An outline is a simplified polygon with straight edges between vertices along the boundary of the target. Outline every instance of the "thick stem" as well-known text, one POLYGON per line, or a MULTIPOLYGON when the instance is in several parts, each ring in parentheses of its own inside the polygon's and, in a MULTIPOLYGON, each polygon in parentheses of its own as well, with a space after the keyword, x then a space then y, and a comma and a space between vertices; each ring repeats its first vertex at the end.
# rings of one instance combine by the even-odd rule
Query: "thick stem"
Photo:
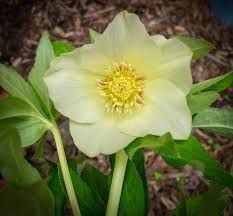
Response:
POLYGON ((53 133, 56 144, 58 155, 62 172, 66 189, 67 191, 68 196, 72 209, 74 216, 81 216, 80 210, 74 190, 67 162, 64 149, 62 140, 60 132, 56 125, 55 126, 51 128, 52 133, 53 133))
POLYGON ((117 216, 120 200, 122 190, 124 179, 126 169, 128 158, 127 154, 123 151, 125 150, 122 150, 116 153, 116 154, 114 170, 111 186, 110 191, 107 208, 106 215, 107 216, 117 216))

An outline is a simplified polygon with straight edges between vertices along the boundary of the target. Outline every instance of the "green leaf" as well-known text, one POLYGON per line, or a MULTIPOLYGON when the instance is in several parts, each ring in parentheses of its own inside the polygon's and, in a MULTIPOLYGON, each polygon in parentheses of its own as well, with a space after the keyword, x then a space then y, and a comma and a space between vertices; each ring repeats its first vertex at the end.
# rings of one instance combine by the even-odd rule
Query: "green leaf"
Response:
POLYGON ((202 91, 215 91, 219 92, 229 87, 233 84, 233 72, 230 72, 220 76, 207 80, 203 81, 193 85, 191 90, 191 94, 196 93, 202 91))
POLYGON ((99 33, 94 30, 90 28, 89 29, 89 33, 91 40, 92 43, 94 43, 96 39, 97 36, 101 34, 99 33))
POLYGON ((220 134, 220 135, 231 138, 233 137, 233 110, 226 109, 222 108, 208 108, 202 112, 197 114, 193 121, 193 127, 197 128, 201 128, 207 131, 220 134))
POLYGON ((176 38, 185 44, 192 50, 193 54, 193 59, 200 59, 207 55, 211 50, 215 49, 215 46, 209 42, 205 40, 201 39, 198 39, 186 36, 175 36, 175 38, 176 38))
POLYGON ((223 211, 229 200, 229 195, 227 192, 223 191, 223 187, 219 185, 213 185, 210 189, 201 196, 202 200, 201 200, 199 208, 197 210, 197 214, 201 216, 211 215, 212 216, 218 216, 223 214, 223 211))
POLYGON ((176 210, 176 215, 185 216, 187 215, 187 205, 185 196, 184 191, 185 178, 183 176, 181 177, 180 178, 178 182, 178 186, 180 191, 179 195, 180 199, 180 203, 177 209, 176 210))
POLYGON ((229 195, 227 192, 223 191, 223 187, 219 185, 213 184, 207 191, 203 193, 196 196, 193 196, 188 199, 184 197, 185 196, 180 197, 180 205, 174 210, 168 215, 170 216, 205 216, 209 215, 214 216, 218 216, 223 215, 223 211, 229 200, 229 195))
MULTIPOLYGON (((99 197, 96 197, 96 193, 91 189, 87 183, 83 181, 81 177, 77 174, 78 173, 71 168, 69 170, 77 199, 80 207, 80 209, 82 216, 99 215, 105 215, 105 207, 99 197)), ((63 186, 62 187, 64 188, 63 176, 62 176, 60 168, 59 169, 59 173, 58 171, 59 177, 62 181, 61 182, 63 186)))
POLYGON ((41 180, 41 178, 37 170, 30 165, 24 158, 21 153, 20 142, 20 138, 18 134, 16 129, 12 128, 9 128, 5 126, 0 126, 0 171, 2 175, 6 181, 17 186, 23 186, 33 184, 41 180))
POLYGON ((43 109, 42 111, 40 103, 38 99, 38 98, 30 85, 14 70, 2 64, 0 64, 0 86, 2 86, 9 94, 18 98, 26 102, 43 114, 44 114, 43 109))
MULTIPOLYGON (((21 147, 26 147, 31 145, 38 141, 45 133, 48 129, 48 127, 43 123, 39 120, 33 117, 15 117, 13 118, 9 118, 1 120, 0 121, 0 125, 7 125, 11 127, 13 127, 17 129, 20 137, 21 143, 21 147)), ((1 111, 1 107, 0 109, 1 111)))
POLYGON ((0 99, 0 124, 4 125, 5 124, 18 129, 21 141, 22 148, 30 145, 34 143, 47 131, 49 127, 47 123, 44 122, 46 121, 44 118, 40 113, 28 104, 20 99, 19 98, 8 96, 10 97, 4 97, 0 99))
POLYGON ((15 97, 8 96, 10 97, 6 97, 0 98, 0 119, 12 118, 13 117, 28 116, 33 117, 38 119, 42 119, 43 117, 40 113, 28 104, 24 102, 24 101, 15 97))
POLYGON ((184 166, 182 165, 188 164, 193 166, 202 171, 205 177, 216 182, 217 183, 233 188, 233 177, 227 172, 224 169, 219 162, 209 155, 209 154, 204 148, 198 141, 197 139, 191 136, 188 140, 184 140, 180 141, 174 140, 170 141, 178 154, 178 156, 175 152, 173 156, 167 155, 166 152, 159 150, 158 151, 162 156, 165 160, 168 163, 172 166, 177 167, 184 166))
POLYGON ((144 153, 143 149, 139 149, 134 155, 132 160, 141 178, 143 184, 145 200, 145 215, 149 214, 148 213, 149 207, 149 194, 147 180, 145 166, 145 162, 144 153))
POLYGON ((48 185, 54 197, 55 205, 55 215, 58 216, 64 216, 64 207, 68 199, 66 195, 62 185, 59 178, 58 169, 57 165, 50 163, 49 164, 49 176, 48 185))
POLYGON ((158 149, 164 149, 164 150, 168 155, 169 153, 173 155, 175 150, 172 147, 167 145, 172 138, 170 133, 167 133, 160 137, 152 135, 148 135, 142 138, 138 138, 136 139, 128 145, 125 149, 125 151, 128 155, 130 159, 132 159, 134 155, 139 149, 144 148, 150 148, 156 151, 158 149))
POLYGON ((44 151, 43 147, 46 140, 46 133, 44 133, 43 136, 41 136, 39 140, 36 144, 36 149, 34 155, 33 154, 32 160, 36 160, 42 157, 43 157, 44 153, 44 151))
POLYGON ((53 41, 52 44, 55 56, 58 57, 63 53, 67 53, 73 51, 75 48, 68 44, 62 41, 53 41))
POLYGON ((81 173, 81 177, 89 186, 92 189, 96 196, 97 197, 101 200, 104 206, 106 207, 108 199, 109 190, 108 185, 108 176, 105 175, 92 166, 88 164, 87 163, 81 173))
POLYGON ((45 183, 43 182, 39 182, 35 184, 33 184, 33 185, 21 188, 10 185, 7 186, 4 190, 0 192, 0 203, 1 215, 4 216, 15 216, 13 215, 22 216, 33 216, 31 215, 40 216, 54 216, 54 200, 52 195, 49 189, 45 183))
MULTIPOLYGON (((185 202, 186 200, 186 208, 187 216, 197 216, 197 209, 199 208, 201 201, 202 203, 202 199, 201 195, 197 196, 199 195, 195 196, 189 197, 191 198, 187 200, 186 198, 185 202)), ((178 214, 175 216, 182 216, 184 215, 180 215, 178 214)))
POLYGON ((146 210, 145 207, 145 195, 144 190, 143 183, 137 170, 134 164, 130 159, 128 162, 124 180, 122 192, 120 202, 118 213, 119 216, 134 215, 141 216, 145 215, 146 210))
POLYGON ((163 175, 163 173, 157 171, 156 170, 153 174, 154 179, 157 181, 161 180, 161 179, 163 175))
POLYGON ((209 107, 212 103, 216 101, 219 96, 219 94, 217 92, 213 91, 209 91, 207 92, 203 92, 195 94, 189 94, 187 97, 187 102, 190 110, 192 114, 198 113, 209 107))
POLYGON ((48 117, 51 117, 50 102, 47 87, 43 80, 43 76, 46 71, 49 67, 51 62, 54 57, 54 53, 52 45, 50 41, 47 33, 44 33, 41 38, 36 52, 36 58, 35 63, 30 73, 29 72, 28 80, 30 84, 31 84, 38 96, 45 112, 48 117))
POLYGON ((167 163, 177 168, 178 167, 183 166, 187 164, 194 166, 202 171, 206 177, 218 183, 226 186, 233 187, 233 177, 223 169, 219 162, 212 158, 199 142, 195 138, 191 136, 188 140, 184 140, 180 141, 171 139, 171 135, 168 133, 163 136, 159 138, 159 137, 151 135, 146 136, 141 138, 138 138, 131 143, 126 149, 126 153, 131 157, 135 150, 135 148, 137 149, 146 147, 160 153, 167 163))

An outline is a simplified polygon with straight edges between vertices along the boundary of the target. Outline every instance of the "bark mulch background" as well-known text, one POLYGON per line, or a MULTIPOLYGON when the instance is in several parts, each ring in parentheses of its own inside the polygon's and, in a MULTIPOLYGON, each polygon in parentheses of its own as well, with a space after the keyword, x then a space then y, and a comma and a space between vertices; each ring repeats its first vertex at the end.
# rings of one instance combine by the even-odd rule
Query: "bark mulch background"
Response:
MULTIPOLYGON (((131 12, 138 14, 148 31, 152 34, 162 34, 168 37, 175 35, 190 35, 199 38, 203 38, 209 41, 215 45, 216 49, 204 59, 192 63, 194 83, 213 77, 220 75, 232 70, 233 66, 233 28, 221 23, 212 13, 207 1, 203 0, 158 0, 154 1, 138 0, 105 0, 92 1, 84 0, 77 1, 73 0, 50 0, 46 1, 32 0, 0 0, 0 62, 14 67, 26 77, 34 61, 35 52, 38 41, 43 31, 48 31, 50 35, 51 39, 62 40, 75 46, 79 46, 89 42, 88 27, 92 28, 101 33, 117 13, 125 9, 131 12)), ((181 175, 186 177, 185 191, 188 196, 195 194, 204 190, 208 187, 209 183, 202 175, 199 171, 187 166, 180 170, 176 170, 167 165, 158 155, 146 149, 145 154, 150 196, 150 208, 149 215, 164 215, 178 205, 178 198, 179 194, 177 186, 177 180, 181 175), (155 172, 160 173, 162 178, 156 180, 154 176, 155 172)), ((214 157, 220 161, 226 170, 233 171, 233 140, 229 140, 213 134, 206 133, 197 129, 194 133, 214 157)), ((67 132, 67 121, 61 119, 61 127, 64 133, 64 137, 67 155, 71 158, 76 157, 79 153, 72 143, 72 139, 67 132)), ((233 108, 233 87, 222 93, 220 98, 213 106, 233 108)), ((110 170, 105 156, 100 155, 98 158, 88 159, 88 161, 106 173, 110 170)), ((54 146, 52 136, 48 134, 45 150, 47 157, 53 160, 57 160, 56 150, 54 146)), ((43 173, 44 169, 44 160, 32 161, 43 173)), ((233 214, 233 202, 225 209, 225 215, 229 216, 233 214)), ((34 151, 33 147, 26 150, 26 157, 30 159, 30 156, 34 151)))

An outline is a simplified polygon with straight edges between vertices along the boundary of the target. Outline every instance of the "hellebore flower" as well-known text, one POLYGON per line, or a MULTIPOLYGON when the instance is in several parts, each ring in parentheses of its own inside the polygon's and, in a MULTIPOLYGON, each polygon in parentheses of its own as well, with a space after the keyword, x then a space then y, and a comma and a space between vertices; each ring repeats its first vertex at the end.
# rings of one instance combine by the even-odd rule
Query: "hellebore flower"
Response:
POLYGON ((109 25, 103 34, 99 35, 94 43, 83 46, 69 53, 64 54, 52 61, 51 66, 44 78, 49 90, 49 94, 57 110, 70 119, 70 131, 75 143, 80 150, 89 156, 95 156, 101 153, 108 154, 114 153, 125 147, 134 139, 148 134, 159 135, 170 132, 174 139, 187 139, 191 130, 191 115, 185 98, 192 86, 192 80, 190 66, 192 52, 186 45, 174 38, 168 40, 160 35, 150 37, 143 25, 135 14, 120 12, 109 25))

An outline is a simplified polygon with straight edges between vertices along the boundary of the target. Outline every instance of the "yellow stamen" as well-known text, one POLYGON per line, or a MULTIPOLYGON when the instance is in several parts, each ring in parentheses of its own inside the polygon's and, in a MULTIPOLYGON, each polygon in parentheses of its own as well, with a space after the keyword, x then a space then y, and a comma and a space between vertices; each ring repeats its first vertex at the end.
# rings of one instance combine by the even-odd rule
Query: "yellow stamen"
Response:
POLYGON ((136 108, 142 106, 144 102, 142 96, 144 85, 144 81, 143 77, 139 74, 135 72, 135 70, 132 65, 122 62, 120 63, 114 63, 113 67, 108 68, 109 74, 104 80, 100 80, 97 84, 100 88, 102 90, 101 95, 105 97, 106 102, 105 103, 106 110, 110 112, 116 112, 120 114, 124 114, 131 113, 136 108))

